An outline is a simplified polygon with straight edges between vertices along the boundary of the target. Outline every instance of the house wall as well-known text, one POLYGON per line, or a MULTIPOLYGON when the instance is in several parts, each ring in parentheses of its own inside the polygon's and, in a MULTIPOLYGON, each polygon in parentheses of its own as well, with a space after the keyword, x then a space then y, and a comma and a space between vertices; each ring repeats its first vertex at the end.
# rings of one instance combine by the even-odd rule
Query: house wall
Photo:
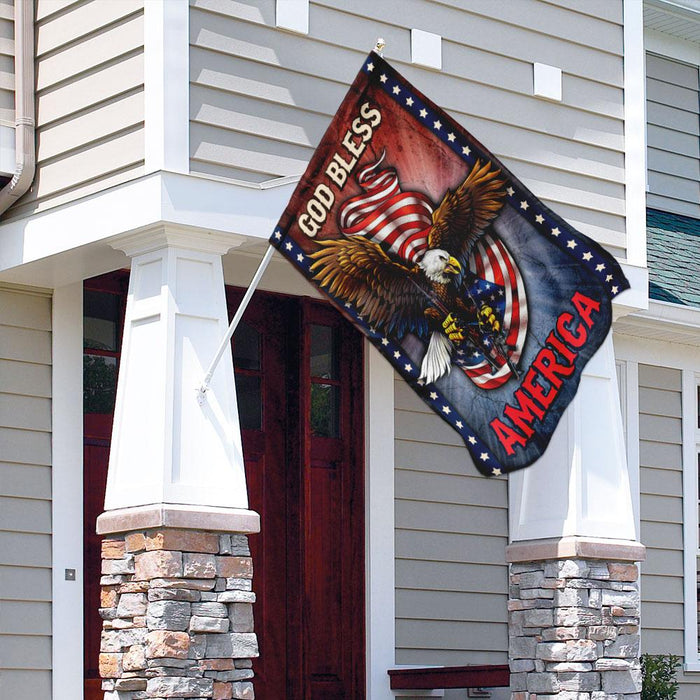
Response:
POLYGON ((51 398, 51 300, 47 295, 0 287, 0 698, 37 697, 49 698, 51 691, 51 398))
POLYGON ((0 125, 14 127, 14 5, 14 0, 0 0, 0 125))
POLYGON ((648 52, 647 57, 647 92, 648 186, 647 203, 649 207, 694 217, 700 217, 700 138, 699 101, 700 97, 698 67, 648 52))
MULTIPOLYGON (((642 652, 653 654, 673 654, 684 657, 683 520, 683 494, 682 373, 677 369, 639 364, 640 504, 641 541, 647 548, 647 559, 641 566, 642 626, 642 652)), ((681 673, 677 674, 680 684, 678 700, 695 700, 700 692, 700 680, 697 673, 681 673)))
POLYGON ((457 665, 487 663, 507 663, 508 634, 507 623, 508 567, 505 561, 505 548, 508 542, 507 485, 505 478, 484 478, 474 468, 458 434, 421 401, 398 375, 395 384, 395 412, 396 664, 457 665))
POLYGON ((143 0, 36 0, 36 74, 37 168, 35 180, 29 192, 10 210, 8 218, 25 215, 64 203, 137 177, 143 173, 144 149, 143 55, 144 51, 143 0))
POLYGON ((622 2, 537 2, 533 0, 505 3, 476 0, 468 3, 419 0, 391 2, 323 0, 310 3, 309 36, 275 29, 275 0, 250 4, 192 0, 190 18, 190 165, 192 172, 256 182, 283 176, 300 175, 367 52, 380 34, 387 42, 386 57, 420 89, 448 111, 509 166, 530 189, 575 226, 608 246, 616 255, 625 255, 622 2), (411 64, 410 28, 442 34, 442 71, 423 69, 411 64), (556 66, 563 70, 563 102, 553 102, 533 97, 533 61, 556 66))

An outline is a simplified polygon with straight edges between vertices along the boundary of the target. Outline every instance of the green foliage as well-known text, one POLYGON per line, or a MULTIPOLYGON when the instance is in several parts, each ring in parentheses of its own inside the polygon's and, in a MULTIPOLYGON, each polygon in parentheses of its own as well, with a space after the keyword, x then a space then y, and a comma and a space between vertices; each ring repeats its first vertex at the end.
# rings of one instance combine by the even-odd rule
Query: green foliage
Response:
POLYGON ((642 687, 641 700, 675 700, 679 683, 676 678, 676 672, 681 663, 680 657, 673 655, 653 655, 645 654, 641 656, 642 679, 642 687))

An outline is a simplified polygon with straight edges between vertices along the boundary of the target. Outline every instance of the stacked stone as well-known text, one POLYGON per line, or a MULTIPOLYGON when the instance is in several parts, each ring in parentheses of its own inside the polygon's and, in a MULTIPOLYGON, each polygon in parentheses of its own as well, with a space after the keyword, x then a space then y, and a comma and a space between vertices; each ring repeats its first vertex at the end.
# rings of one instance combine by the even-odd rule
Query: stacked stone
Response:
POLYGON ((103 621, 99 666, 105 700, 135 700, 161 698, 212 698, 218 700, 254 698, 251 659, 258 656, 257 640, 253 628, 252 562, 246 536, 163 528, 111 536, 102 542, 101 613, 103 621))
POLYGON ((556 698, 560 700, 640 700, 641 674, 639 658, 640 604, 637 567, 634 563, 571 559, 511 564, 509 612, 509 648, 512 700, 538 700, 542 698, 556 698))

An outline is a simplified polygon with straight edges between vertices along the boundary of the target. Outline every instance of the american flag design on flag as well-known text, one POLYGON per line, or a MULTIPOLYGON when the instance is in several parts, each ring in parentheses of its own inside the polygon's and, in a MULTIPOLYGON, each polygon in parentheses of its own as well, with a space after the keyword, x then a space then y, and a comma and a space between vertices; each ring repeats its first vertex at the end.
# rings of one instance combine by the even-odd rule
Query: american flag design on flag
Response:
POLYGON ((429 407, 460 435, 475 467, 485 475, 496 476, 528 466, 542 456, 564 412, 576 394, 585 366, 608 336, 612 320, 612 299, 630 287, 618 262, 603 247, 569 225, 517 179, 494 154, 374 52, 368 56, 323 137, 270 239, 272 244, 367 338, 429 407))
MULTIPOLYGON (((476 244, 470 260, 470 269, 477 277, 495 285, 497 289, 490 296, 493 303, 500 307, 499 299, 503 300, 503 309, 500 313, 505 340, 506 351, 512 365, 517 366, 521 356, 526 338, 528 321, 527 302, 525 287, 518 266, 503 242, 496 236, 489 232, 476 244)), ((472 362, 463 369, 477 386, 486 390, 498 388, 510 379, 513 374, 512 370, 506 363, 494 373, 483 356, 473 357, 472 362)))
POLYGON ((345 236, 363 235, 380 244, 387 252, 412 262, 420 261, 428 245, 427 235, 432 222, 431 216, 433 209, 431 202, 425 195, 415 192, 401 192, 398 176, 394 168, 378 169, 384 157, 383 153, 377 162, 361 170, 357 177, 358 184, 363 188, 364 192, 344 202, 339 211, 340 229, 345 236))

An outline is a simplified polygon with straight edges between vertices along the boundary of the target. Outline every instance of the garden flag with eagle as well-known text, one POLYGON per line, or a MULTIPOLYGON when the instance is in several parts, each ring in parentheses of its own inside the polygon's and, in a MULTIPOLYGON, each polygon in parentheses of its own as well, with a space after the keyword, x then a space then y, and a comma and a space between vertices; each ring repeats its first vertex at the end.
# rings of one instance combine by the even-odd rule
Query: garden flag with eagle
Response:
POLYGON ((378 53, 370 53, 313 156, 271 238, 271 242, 361 330, 428 405, 461 435, 478 469, 486 475, 497 475, 527 466, 542 455, 565 408, 575 396, 583 368, 607 336, 611 322, 611 299, 630 286, 614 258, 547 208, 480 143, 402 77, 378 53))

